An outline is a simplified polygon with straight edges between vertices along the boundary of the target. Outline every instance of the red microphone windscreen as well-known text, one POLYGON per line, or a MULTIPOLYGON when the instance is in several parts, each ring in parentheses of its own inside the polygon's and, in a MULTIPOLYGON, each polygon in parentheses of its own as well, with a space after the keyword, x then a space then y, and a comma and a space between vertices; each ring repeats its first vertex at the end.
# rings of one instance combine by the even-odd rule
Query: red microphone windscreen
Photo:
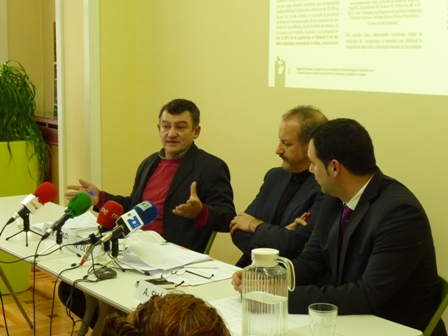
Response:
POLYGON ((55 186, 51 183, 49 182, 45 182, 38 186, 37 188, 33 194, 37 197, 38 197, 38 201, 42 204, 44 204, 51 201, 55 199, 57 195, 57 190, 55 186))
POLYGON ((101 209, 98 215, 97 222, 98 224, 107 229, 112 229, 115 227, 115 223, 118 218, 123 214, 124 210, 123 206, 115 201, 109 200, 104 205, 101 209))

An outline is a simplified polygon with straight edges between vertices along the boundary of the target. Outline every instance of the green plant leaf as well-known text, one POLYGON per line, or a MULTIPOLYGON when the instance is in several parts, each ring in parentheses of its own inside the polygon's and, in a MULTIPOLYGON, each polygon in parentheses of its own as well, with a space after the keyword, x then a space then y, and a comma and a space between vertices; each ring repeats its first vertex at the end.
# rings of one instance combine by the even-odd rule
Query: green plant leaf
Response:
POLYGON ((43 138, 40 130, 35 120, 35 113, 36 105, 35 101, 36 91, 36 87, 30 79, 23 66, 18 62, 13 66, 10 60, 0 66, 0 141, 7 141, 9 150, 9 142, 17 140, 26 140, 33 145, 28 147, 30 159, 34 156, 38 157, 39 167, 39 183, 43 182, 50 165, 50 148, 43 138))

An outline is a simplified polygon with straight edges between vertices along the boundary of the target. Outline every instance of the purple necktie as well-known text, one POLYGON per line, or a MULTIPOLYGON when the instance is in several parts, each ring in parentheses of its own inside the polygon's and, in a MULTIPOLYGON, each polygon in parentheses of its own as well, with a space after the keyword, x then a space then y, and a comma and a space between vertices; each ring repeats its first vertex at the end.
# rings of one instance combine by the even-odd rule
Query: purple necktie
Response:
POLYGON ((350 217, 353 211, 354 210, 350 209, 347 205, 344 205, 343 209, 342 214, 340 225, 341 230, 342 234, 344 234, 349 222, 350 217))

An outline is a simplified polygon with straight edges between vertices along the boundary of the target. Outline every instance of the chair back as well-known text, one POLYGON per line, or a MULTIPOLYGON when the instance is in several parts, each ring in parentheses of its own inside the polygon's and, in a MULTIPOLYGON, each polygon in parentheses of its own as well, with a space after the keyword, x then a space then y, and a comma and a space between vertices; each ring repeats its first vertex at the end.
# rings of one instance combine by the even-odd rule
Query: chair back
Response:
POLYGON ((441 288, 441 298, 440 305, 431 319, 428 325, 423 332, 423 336, 431 336, 432 332, 433 332, 446 308, 448 305, 448 283, 444 278, 439 275, 439 277, 441 288))
POLYGON ((216 236, 217 232, 215 231, 213 231, 210 237, 205 249, 204 254, 207 254, 208 255, 210 251, 216 236))

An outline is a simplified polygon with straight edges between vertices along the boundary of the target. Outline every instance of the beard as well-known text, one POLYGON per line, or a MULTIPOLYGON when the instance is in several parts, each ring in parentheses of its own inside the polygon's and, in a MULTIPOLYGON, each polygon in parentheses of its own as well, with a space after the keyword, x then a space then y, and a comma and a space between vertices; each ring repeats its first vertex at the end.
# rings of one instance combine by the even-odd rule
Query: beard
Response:
POLYGON ((290 162, 283 159, 282 166, 283 169, 288 172, 293 173, 294 171, 293 167, 290 162))

